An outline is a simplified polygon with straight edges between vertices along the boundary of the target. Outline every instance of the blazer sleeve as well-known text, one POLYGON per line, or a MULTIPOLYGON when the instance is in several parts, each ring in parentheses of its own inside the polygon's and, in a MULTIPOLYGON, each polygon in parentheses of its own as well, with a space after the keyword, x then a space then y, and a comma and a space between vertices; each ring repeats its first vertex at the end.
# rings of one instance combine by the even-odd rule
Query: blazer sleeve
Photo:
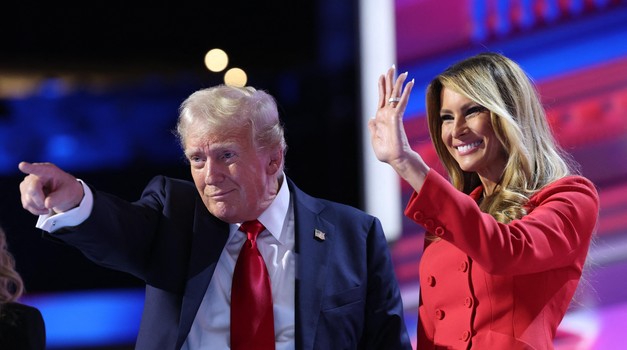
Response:
POLYGON ((94 193, 94 202, 92 211, 88 219, 78 226, 61 229, 49 235, 77 248, 87 257, 102 266, 129 273, 143 280, 147 279, 150 268, 154 263, 155 256, 161 254, 160 246, 169 246, 169 251, 177 251, 178 245, 188 245, 188 235, 177 234, 181 231, 189 231, 192 220, 188 218, 194 213, 194 188, 178 180, 157 176, 145 188, 140 199, 134 202, 127 201, 110 194, 92 189, 94 193))
POLYGON ((425 183, 419 193, 413 192, 405 211, 406 216, 425 227, 432 234, 448 241, 467 254, 488 272, 494 274, 527 274, 565 266, 576 263, 582 268, 598 217, 599 199, 595 186, 588 180, 580 176, 569 176, 552 183, 530 198, 527 208, 528 214, 520 219, 514 220, 507 224, 499 223, 490 215, 480 211, 478 204, 469 196, 459 191, 432 169, 428 174, 425 183))
POLYGON ((395 274, 390 252, 380 221, 375 217, 368 240, 367 249, 369 270, 368 285, 368 294, 366 304, 367 319, 365 327, 365 349, 411 349, 411 344, 404 319, 403 306, 399 285, 395 274))

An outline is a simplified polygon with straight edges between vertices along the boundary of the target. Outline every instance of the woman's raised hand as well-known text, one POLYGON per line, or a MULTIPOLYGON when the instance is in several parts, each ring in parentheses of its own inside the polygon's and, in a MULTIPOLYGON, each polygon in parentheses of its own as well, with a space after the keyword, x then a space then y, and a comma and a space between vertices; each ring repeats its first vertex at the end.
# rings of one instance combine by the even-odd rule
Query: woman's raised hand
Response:
POLYGON ((407 71, 395 78, 395 67, 391 67, 384 75, 379 76, 378 84, 379 96, 377 110, 375 117, 370 120, 368 124, 371 136, 371 141, 374 152, 378 160, 389 164, 395 167, 394 163, 402 160, 410 148, 403 125, 403 117, 414 82, 413 80, 402 86, 407 78, 407 71))
POLYGON ((393 66, 385 74, 380 76, 378 83, 379 97, 376 115, 368 123, 373 151, 378 160, 389 164, 402 177, 406 180, 417 190, 421 187, 429 168, 424 162, 418 153, 412 150, 406 135, 403 123, 403 118, 409 99, 410 94, 414 85, 414 79, 405 84, 407 77, 407 72, 395 77, 396 70, 393 66))

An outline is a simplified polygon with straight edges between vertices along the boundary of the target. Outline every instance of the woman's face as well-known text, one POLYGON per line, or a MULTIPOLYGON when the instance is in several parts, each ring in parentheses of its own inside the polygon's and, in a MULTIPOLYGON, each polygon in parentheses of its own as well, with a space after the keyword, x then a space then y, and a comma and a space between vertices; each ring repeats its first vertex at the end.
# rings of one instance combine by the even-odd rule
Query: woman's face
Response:
POLYGON ((440 116, 442 120, 441 138, 450 153, 464 171, 478 173, 485 185, 485 179, 493 183, 498 182, 507 162, 507 155, 502 145, 497 138, 491 123, 489 110, 464 96, 444 87, 441 94, 441 105, 440 116))

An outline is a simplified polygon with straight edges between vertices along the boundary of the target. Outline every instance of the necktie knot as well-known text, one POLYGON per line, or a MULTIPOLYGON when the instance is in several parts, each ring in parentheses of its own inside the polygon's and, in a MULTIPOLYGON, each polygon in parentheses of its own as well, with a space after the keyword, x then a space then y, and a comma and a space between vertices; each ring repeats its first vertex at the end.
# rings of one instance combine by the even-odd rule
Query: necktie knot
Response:
POLYGON ((241 231, 247 234, 249 240, 250 240, 254 242, 258 236, 265 228, 258 220, 253 220, 249 221, 243 222, 239 229, 241 231))

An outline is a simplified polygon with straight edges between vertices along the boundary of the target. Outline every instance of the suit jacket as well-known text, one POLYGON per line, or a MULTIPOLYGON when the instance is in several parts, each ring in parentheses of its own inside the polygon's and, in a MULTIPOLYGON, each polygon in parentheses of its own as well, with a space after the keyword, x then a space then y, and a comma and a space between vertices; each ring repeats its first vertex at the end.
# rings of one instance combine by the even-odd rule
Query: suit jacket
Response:
POLYGON ((0 349, 29 350, 44 350, 46 343, 46 336, 44 320, 39 310, 31 306, 19 303, 5 303, 0 306, 0 349))
POLYGON ((421 290, 418 331, 418 349, 512 349, 552 349, 557 327, 563 318, 580 279, 598 214, 599 200, 595 186, 588 180, 579 176, 570 176, 556 181, 534 194, 525 206, 528 215, 507 224, 497 222, 491 215, 481 212, 476 202, 482 191, 480 187, 469 196, 457 190, 433 170, 428 175, 420 193, 414 193, 406 209, 406 215, 422 225, 439 239, 425 241, 424 253, 420 263, 420 282, 421 290))
MULTIPOLYGON (((129 203, 106 193, 94 191, 94 206, 89 218, 77 227, 56 231, 54 236, 78 248, 90 259, 103 266, 131 273, 146 282, 146 297, 136 349, 180 349, 186 338, 228 237, 229 225, 209 214, 192 182, 157 176, 147 186, 138 202, 129 203)), ((297 264, 295 292, 296 349, 412 349, 404 322, 402 302, 389 251, 380 223, 377 219, 349 206, 311 197, 300 190, 287 178, 294 205, 297 264), (316 228, 326 234, 325 240, 317 239, 314 235, 316 228)))

